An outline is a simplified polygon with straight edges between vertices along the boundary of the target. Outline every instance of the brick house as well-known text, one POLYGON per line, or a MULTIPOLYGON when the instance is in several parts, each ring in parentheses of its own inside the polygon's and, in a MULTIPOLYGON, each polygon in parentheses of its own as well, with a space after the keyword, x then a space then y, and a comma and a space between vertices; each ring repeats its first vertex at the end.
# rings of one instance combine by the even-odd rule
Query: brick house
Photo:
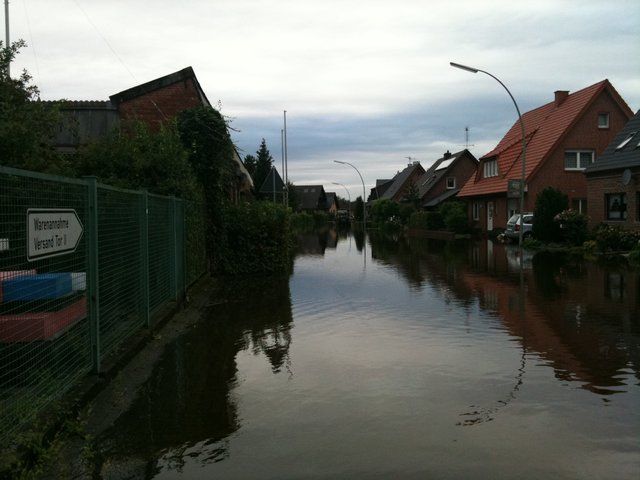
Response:
MULTIPOLYGON (((212 107, 200 85, 191 66, 181 70, 133 87, 110 96, 108 101, 64 101, 60 103, 60 110, 65 116, 65 121, 57 133, 55 141, 57 149, 65 153, 75 153, 80 146, 96 140, 104 136, 123 121, 132 120, 140 121, 157 130, 163 123, 171 121, 182 111, 201 106, 212 107)), ((240 197, 248 195, 253 185, 252 180, 236 150, 233 159, 236 176, 235 184, 229 187, 229 196, 234 201, 238 201, 240 197)))
POLYGON ((433 163, 419 179, 417 183, 422 207, 428 209, 436 208, 440 203, 457 195, 462 187, 473 174, 477 171, 478 161, 467 149, 452 154, 448 151, 440 158, 433 163))
POLYGON ((600 223, 605 223, 640 230, 640 110, 615 137, 600 157, 585 170, 587 184, 589 211, 589 226, 592 227, 600 223))
POLYGON ((326 205, 327 195, 322 185, 296 185, 295 190, 298 204, 297 211, 303 211, 311 213, 318 211, 322 211, 326 210, 326 205))
POLYGON ((419 161, 414 161, 388 181, 384 180, 376 180, 376 186, 372 189, 368 200, 373 201, 380 199, 388 199, 398 203, 403 201, 412 184, 418 187, 418 181, 425 172, 419 161), (376 187, 382 187, 380 190, 376 187))
MULTIPOLYGON (((568 195, 571 207, 582 212, 588 212, 587 183, 584 171, 605 149, 633 114, 628 106, 607 79, 571 94, 567 91, 556 91, 554 101, 523 114, 526 141, 525 212, 533 211, 538 193, 549 186, 559 189, 568 195)), ((493 150, 481 157, 477 171, 467 182, 457 196, 468 202, 470 221, 483 231, 506 228, 508 218, 519 211, 519 198, 507 198, 507 187, 509 180, 520 180, 522 167, 521 148, 522 134, 520 124, 516 122, 493 150)))

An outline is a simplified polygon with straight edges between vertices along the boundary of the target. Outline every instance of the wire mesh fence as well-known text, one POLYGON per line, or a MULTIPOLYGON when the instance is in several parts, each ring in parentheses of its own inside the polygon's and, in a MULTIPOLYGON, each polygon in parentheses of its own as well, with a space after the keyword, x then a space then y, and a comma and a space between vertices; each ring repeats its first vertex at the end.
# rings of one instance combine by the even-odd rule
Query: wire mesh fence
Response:
POLYGON ((0 167, 0 444, 6 444, 14 438, 16 432, 87 373, 100 371, 102 359, 116 353, 123 342, 135 332, 153 322, 154 313, 184 295, 187 287, 205 271, 204 210, 201 205, 139 191, 120 189, 97 183, 95 179, 72 179, 0 167))

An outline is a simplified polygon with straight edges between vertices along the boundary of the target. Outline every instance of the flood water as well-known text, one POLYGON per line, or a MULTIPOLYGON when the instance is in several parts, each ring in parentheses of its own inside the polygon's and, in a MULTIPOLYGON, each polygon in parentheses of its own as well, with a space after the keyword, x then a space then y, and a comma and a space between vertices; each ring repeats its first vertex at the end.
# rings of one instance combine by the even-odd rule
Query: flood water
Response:
POLYGON ((288 278, 258 278, 227 283, 199 324, 170 345, 134 404, 99 441, 105 464, 118 465, 124 478, 318 479, 341 478, 367 479, 542 478, 639 479, 640 468, 640 273, 622 265, 601 266, 555 255, 524 256, 524 274, 520 277, 518 250, 487 242, 447 243, 418 239, 370 238, 327 230, 301 235, 293 274, 288 278))

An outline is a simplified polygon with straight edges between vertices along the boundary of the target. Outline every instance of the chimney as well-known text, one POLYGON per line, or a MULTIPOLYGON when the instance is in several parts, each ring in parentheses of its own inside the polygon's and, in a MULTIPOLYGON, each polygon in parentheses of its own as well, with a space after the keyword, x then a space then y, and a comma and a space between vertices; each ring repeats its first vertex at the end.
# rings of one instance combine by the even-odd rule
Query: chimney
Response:
POLYGON ((451 158, 452 156, 452 155, 448 149, 444 154, 443 158, 446 160, 447 159, 451 158))
POLYGON ((565 101, 569 94, 569 91, 563 90, 558 90, 554 92, 555 98, 554 102, 556 107, 558 107, 565 101))

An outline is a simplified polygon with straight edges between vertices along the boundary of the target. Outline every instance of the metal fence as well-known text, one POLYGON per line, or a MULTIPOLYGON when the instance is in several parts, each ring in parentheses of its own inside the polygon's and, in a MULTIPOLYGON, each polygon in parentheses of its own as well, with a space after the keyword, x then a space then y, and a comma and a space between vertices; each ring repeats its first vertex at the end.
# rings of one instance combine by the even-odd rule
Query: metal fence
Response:
POLYGON ((86 374, 100 371, 103 359, 110 355, 116 355, 123 342, 139 329, 151 326, 159 311, 185 294, 188 287, 206 270, 204 209, 202 205, 140 191, 121 189, 97 183, 96 178, 74 179, 0 167, 0 441, 5 444, 18 430, 86 374))

